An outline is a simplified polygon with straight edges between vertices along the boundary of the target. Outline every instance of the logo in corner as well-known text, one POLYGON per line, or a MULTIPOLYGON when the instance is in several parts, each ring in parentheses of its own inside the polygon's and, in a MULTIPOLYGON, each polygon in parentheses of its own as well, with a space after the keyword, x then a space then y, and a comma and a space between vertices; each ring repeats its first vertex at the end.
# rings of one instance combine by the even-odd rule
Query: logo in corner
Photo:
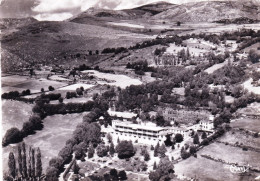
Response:
POLYGON ((238 174, 248 172, 249 168, 249 165, 245 166, 239 166, 234 164, 230 166, 230 170, 233 174, 234 173, 238 174))

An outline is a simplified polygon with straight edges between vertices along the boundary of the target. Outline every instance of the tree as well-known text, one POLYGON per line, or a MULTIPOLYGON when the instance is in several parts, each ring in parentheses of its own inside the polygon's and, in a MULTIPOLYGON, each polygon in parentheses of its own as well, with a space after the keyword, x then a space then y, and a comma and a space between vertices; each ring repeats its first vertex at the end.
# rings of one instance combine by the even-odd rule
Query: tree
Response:
POLYGON ((75 174, 79 174, 80 167, 78 165, 76 161, 75 162, 72 169, 74 173, 75 174))
POLYGON ((153 170, 156 170, 157 169, 156 160, 153 165, 153 170))
POLYGON ((51 91, 55 90, 53 86, 49 86, 48 88, 50 92, 51 91))
POLYGON ((22 153, 21 150, 22 152, 21 148, 21 144, 18 144, 18 168, 20 175, 23 175, 22 158, 22 153))
POLYGON ((172 162, 170 161, 168 157, 165 157, 161 159, 158 166, 156 170, 149 173, 149 178, 151 181, 168 180, 172 180, 174 177, 174 166, 172 162))
POLYGON ((32 148, 30 146, 29 148, 28 161, 28 177, 31 178, 32 176, 32 169, 31 156, 31 152, 32 148))
POLYGON ((118 176, 120 179, 121 180, 127 180, 127 176, 125 171, 124 170, 120 170, 122 171, 119 171, 118 176))
POLYGON ((15 158, 13 152, 10 152, 9 154, 9 158, 8 163, 9 171, 10 175, 14 178, 16 177, 16 167, 15 158))
POLYGON ((108 133, 107 136, 108 142, 111 143, 112 141, 112 137, 110 133, 108 133))
POLYGON ((200 143, 198 134, 197 133, 194 135, 193 142, 195 144, 199 144, 200 143))
POLYGON ((179 143, 183 141, 183 136, 181 134, 177 133, 175 136, 175 140, 178 144, 179 143))
POLYGON ((172 146, 173 143, 171 139, 171 135, 166 135, 166 140, 164 142, 167 147, 170 146, 172 146))
POLYGON ((116 169, 111 169, 110 171, 110 175, 112 178, 112 180, 118 180, 118 174, 116 169))
POLYGON ((41 88, 41 92, 44 93, 44 88, 41 88))
POLYGON ((59 100, 59 103, 63 103, 63 99, 64 101, 63 97, 61 97, 57 100, 59 100))
POLYGON ((99 144, 96 149, 97 154, 99 157, 103 157, 107 155, 108 149, 104 144, 99 144))
POLYGON ((206 132, 203 132, 201 138, 203 139, 207 138, 207 136, 206 132))
POLYGON ((160 146, 159 141, 155 147, 154 152, 154 157, 157 157, 158 155, 158 150, 160 146))
POLYGON ((83 95, 83 93, 82 89, 78 88, 77 87, 76 92, 78 95, 83 95))
POLYGON ((111 141, 109 149, 109 153, 112 157, 114 155, 115 151, 114 145, 112 141, 111 141))
POLYGON ((23 174, 24 178, 27 178, 27 166, 26 153, 26 149, 24 141, 22 144, 22 149, 23 153, 22 160, 23 170, 23 174))
POLYGON ((42 167, 41 156, 41 152, 38 146, 36 156, 36 175, 39 179, 41 177, 42 171, 42 167))
POLYGON ((166 156, 165 155, 165 154, 167 150, 165 144, 164 143, 159 147, 158 152, 161 158, 166 156))
POLYGON ((260 58, 260 55, 255 52, 255 51, 251 49, 249 52, 248 56, 248 60, 252 62, 254 65, 254 63, 258 63, 260 58))
POLYGON ((149 161, 150 159, 150 155, 148 151, 147 150, 146 148, 143 155, 144 157, 144 158, 145 161, 149 161))
POLYGON ((94 155, 95 151, 92 143, 90 143, 88 153, 88 158, 92 158, 94 155))
POLYGON ((131 141, 124 141, 126 140, 122 141, 118 144, 116 148, 116 152, 118 153, 118 156, 120 159, 129 158, 135 155, 135 151, 133 145, 131 141))
POLYGON ((178 26, 182 25, 181 24, 180 20, 179 22, 178 20, 176 24, 178 25, 176 26, 178 26))
POLYGON ((31 155, 32 159, 31 157, 32 163, 32 173, 31 174, 34 179, 35 175, 35 151, 33 147, 31 151, 31 155))
POLYGON ((192 153, 192 155, 196 153, 197 151, 196 147, 194 146, 190 146, 190 150, 189 151, 191 155, 192 153))
POLYGON ((46 170, 46 180, 51 181, 58 181, 58 176, 59 170, 56 168, 52 167, 48 167, 46 170))
POLYGON ((183 146, 181 150, 181 155, 182 159, 186 159, 190 157, 190 153, 185 150, 183 146))

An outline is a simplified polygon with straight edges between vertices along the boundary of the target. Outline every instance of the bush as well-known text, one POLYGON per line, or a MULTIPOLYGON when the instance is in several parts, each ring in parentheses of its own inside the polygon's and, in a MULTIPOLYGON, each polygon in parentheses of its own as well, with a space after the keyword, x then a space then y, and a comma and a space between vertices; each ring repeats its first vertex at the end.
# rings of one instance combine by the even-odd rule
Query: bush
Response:
POLYGON ((48 87, 49 91, 51 91, 55 90, 54 87, 50 86, 48 87))
POLYGON ((99 144, 96 149, 97 154, 100 158, 101 157, 107 156, 107 154, 109 150, 104 144, 99 144))

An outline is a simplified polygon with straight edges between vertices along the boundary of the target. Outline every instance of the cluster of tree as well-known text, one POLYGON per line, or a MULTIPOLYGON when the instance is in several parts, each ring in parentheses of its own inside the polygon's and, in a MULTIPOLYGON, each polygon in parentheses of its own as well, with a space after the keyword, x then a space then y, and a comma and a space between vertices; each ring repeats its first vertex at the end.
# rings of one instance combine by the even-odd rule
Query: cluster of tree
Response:
POLYGON ((197 157, 196 153, 197 151, 197 147, 195 146, 189 146, 187 143, 185 146, 181 148, 181 157, 182 159, 186 159, 190 157, 192 155, 195 157, 197 157))
POLYGON ((142 147, 141 150, 141 154, 144 158, 144 161, 149 161, 150 159, 150 155, 148 151, 146 146, 144 147, 142 147))
POLYGON ((154 52, 154 55, 157 56, 161 56, 166 50, 166 48, 164 47, 162 48, 156 48, 154 52))
MULTIPOLYGON (((66 98, 69 99, 76 97, 75 98, 77 97, 77 93, 75 92, 67 92, 66 94, 66 98)), ((82 91, 81 90, 81 92, 82 92, 82 91)))
POLYGON ((41 156, 41 152, 39 148, 38 147, 36 152, 35 149, 31 147, 29 147, 29 151, 27 156, 26 149, 26 145, 23 143, 18 145, 18 151, 16 160, 15 158, 15 154, 12 152, 9 153, 9 157, 8 162, 9 173, 4 176, 4 180, 42 180, 41 175, 42 177, 42 167, 41 156), (15 164, 18 163, 18 165, 15 164), (16 161, 17 158, 17 163, 16 161))
POLYGON ((116 48, 106 48, 101 52, 102 54, 113 53, 118 54, 123 52, 127 52, 127 48, 123 47, 120 47, 116 48))
POLYGON ((152 181, 166 180, 170 180, 174 179, 174 167, 173 162, 170 161, 168 157, 165 157, 161 158, 159 163, 157 167, 155 163, 154 169, 155 170, 149 173, 149 179, 152 181))
POLYGON ((103 181, 112 181, 110 180, 116 181, 123 180, 127 180, 127 175, 125 171, 123 170, 119 171, 119 172, 115 169, 111 169, 109 173, 105 173, 103 176, 97 175, 92 175, 88 177, 92 180, 99 181, 99 180, 101 181, 105 180, 103 181))
POLYGON ((156 70, 152 67, 150 67, 149 68, 148 63, 145 59, 145 61, 140 61, 134 62, 132 63, 128 62, 126 68, 130 69, 134 69, 136 74, 143 75, 144 75, 144 72, 152 72, 156 70))
POLYGON ((11 91, 7 93, 4 93, 0 96, 4 99, 9 99, 18 100, 16 99, 22 96, 30 95, 31 93, 29 89, 25 90, 23 90, 22 93, 20 93, 17 91, 11 91))
POLYGON ((62 96, 61 95, 60 93, 50 93, 48 94, 42 94, 39 96, 35 98, 38 99, 42 99, 40 100, 48 99, 49 101, 58 100, 60 100, 58 99, 62 96))
POLYGON ((180 37, 176 35, 174 36, 163 38, 157 37, 156 39, 150 40, 145 41, 141 43, 137 43, 137 44, 128 48, 131 49, 129 50, 140 49, 156 45, 167 45, 169 43, 175 43, 177 45, 181 45, 183 40, 185 40, 185 37, 180 37))
POLYGON ((161 146, 159 143, 159 141, 156 146, 154 148, 154 157, 158 157, 158 155, 161 159, 162 158, 166 156, 165 154, 167 150, 165 145, 164 142, 161 146))

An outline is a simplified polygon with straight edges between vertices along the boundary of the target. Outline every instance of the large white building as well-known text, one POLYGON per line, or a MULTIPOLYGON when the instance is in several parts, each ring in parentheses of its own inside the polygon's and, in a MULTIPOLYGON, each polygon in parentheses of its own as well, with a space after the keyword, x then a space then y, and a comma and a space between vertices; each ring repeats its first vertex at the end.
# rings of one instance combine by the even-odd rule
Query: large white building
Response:
POLYGON ((114 140, 120 139, 121 140, 132 140, 130 141, 146 144, 153 144, 153 145, 159 142, 161 143, 165 141, 166 139, 166 135, 174 135, 178 133, 183 135, 184 137, 188 135, 188 130, 187 132, 184 128, 174 127, 159 127, 152 123, 134 124, 130 122, 125 121, 113 120, 112 123, 112 130, 114 130, 110 132, 112 135, 114 140))

